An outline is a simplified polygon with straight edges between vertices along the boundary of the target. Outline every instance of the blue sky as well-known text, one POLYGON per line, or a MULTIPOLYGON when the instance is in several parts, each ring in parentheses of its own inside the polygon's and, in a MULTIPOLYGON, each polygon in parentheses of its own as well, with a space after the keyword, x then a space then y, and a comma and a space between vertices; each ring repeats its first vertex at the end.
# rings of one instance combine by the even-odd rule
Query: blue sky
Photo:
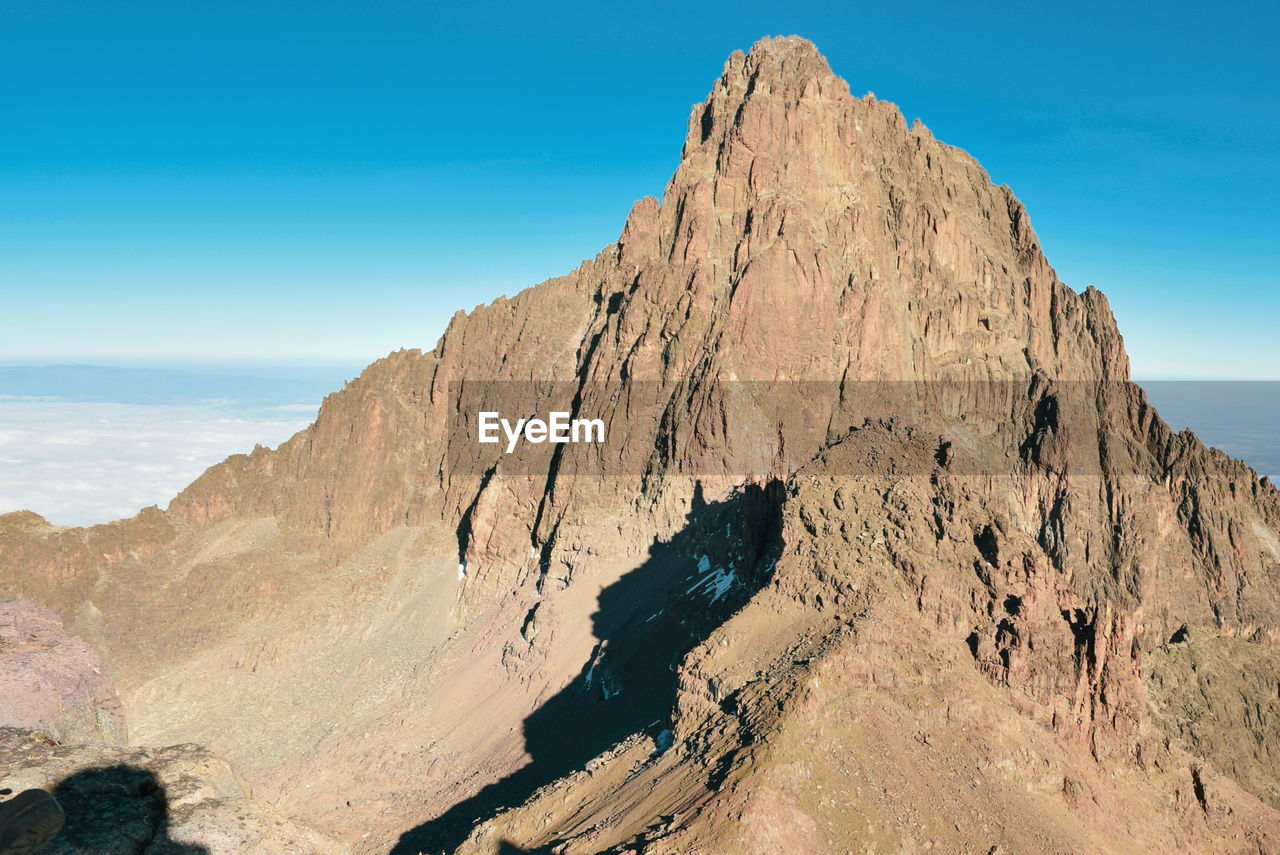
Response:
POLYGON ((768 34, 800 34, 815 41, 857 95, 870 89, 974 155, 1027 204, 1051 261, 1071 286, 1097 285, 1110 296, 1140 376, 1280 377, 1280 77, 1273 54, 1280 15, 1271 4, 974 4, 698 3, 477 5, 400 2, 173 2, 6 0, 0 6, 0 362, 77 360, 109 363, 211 360, 364 362, 402 346, 431 347, 451 313, 566 271, 614 239, 633 200, 660 192, 675 165, 690 107, 705 96, 729 52, 768 34))

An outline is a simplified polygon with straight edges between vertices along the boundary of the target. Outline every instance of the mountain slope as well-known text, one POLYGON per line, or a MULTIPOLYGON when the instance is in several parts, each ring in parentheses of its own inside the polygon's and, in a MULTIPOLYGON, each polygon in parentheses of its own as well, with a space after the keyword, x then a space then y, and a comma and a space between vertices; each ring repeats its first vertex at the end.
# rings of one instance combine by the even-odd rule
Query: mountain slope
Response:
POLYGON ((163 511, 88 530, 53 529, 31 514, 0 517, 0 587, 54 609, 107 656, 139 741, 195 740, 230 758, 259 794, 378 853, 461 846, 475 822, 519 803, 467 846, 567 844, 581 853, 651 838, 656 851, 738 851, 1003 846, 1010 851, 1122 851, 1128 839, 1148 850, 1257 851, 1276 846, 1275 768, 1264 754, 1227 750, 1237 732, 1266 745, 1248 711, 1277 703, 1253 683, 1178 705, 1186 680, 1163 681, 1155 714, 1145 686, 1184 625, 1209 638, 1235 639, 1272 668, 1280 619, 1280 495, 1245 466, 1167 429, 1131 382, 1121 338, 1103 295, 1064 286, 1044 258, 1023 206, 971 159, 874 97, 854 98, 807 41, 783 37, 731 57, 706 102, 694 108, 679 166, 661 199, 637 202, 617 243, 566 276, 455 317, 433 352, 394 352, 326 401, 315 424, 273 452, 261 448, 212 468, 163 511), (514 456, 471 440, 471 418, 482 408, 522 414, 555 408, 605 421, 610 441, 514 456), (1144 817, 1149 832, 1114 826, 1117 815, 1144 817), (1214 737, 1184 716, 1216 716, 1214 737))

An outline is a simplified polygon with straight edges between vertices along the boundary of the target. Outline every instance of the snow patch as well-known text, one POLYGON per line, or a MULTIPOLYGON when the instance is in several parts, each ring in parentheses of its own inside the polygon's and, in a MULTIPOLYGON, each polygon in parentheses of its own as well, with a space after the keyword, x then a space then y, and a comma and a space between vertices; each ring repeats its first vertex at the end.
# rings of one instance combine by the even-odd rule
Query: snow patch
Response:
POLYGON ((699 591, 709 595, 712 603, 717 601, 726 594, 736 581, 735 565, 731 561, 728 567, 712 568, 709 557, 704 554, 699 558, 697 569, 701 577, 697 582, 686 591, 687 595, 699 591))

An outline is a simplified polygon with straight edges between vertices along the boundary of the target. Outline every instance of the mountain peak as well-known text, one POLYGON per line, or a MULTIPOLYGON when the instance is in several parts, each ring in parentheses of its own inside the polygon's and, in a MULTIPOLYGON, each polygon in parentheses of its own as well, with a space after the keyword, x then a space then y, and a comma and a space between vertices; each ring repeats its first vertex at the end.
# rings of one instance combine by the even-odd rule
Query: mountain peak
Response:
POLYGON ((708 99, 695 107, 691 116, 685 153, 707 142, 722 143, 722 133, 742 124, 751 112, 777 111, 814 98, 849 96, 848 86, 834 74, 826 60, 809 40, 794 36, 764 38, 754 44, 746 54, 736 51, 729 57, 708 99))
POLYGON ((1279 669, 1280 493, 1225 455, 1168 430, 1128 378, 1123 345, 1104 297, 1070 290, 1047 263, 1023 206, 966 154, 907 124, 892 103, 854 97, 809 41, 783 36, 734 54, 691 119, 683 157, 662 198, 636 203, 618 241, 567 274, 455 317, 434 351, 396 351, 324 401, 316 423, 274 451, 258 450, 212 468, 163 510, 87 530, 52 528, 33 515, 0 517, 0 592, 58 609, 118 675, 131 725, 150 742, 200 742, 227 756, 282 810, 349 835, 362 854, 427 851, 490 852, 503 840, 525 851, 808 852, 865 850, 1020 851, 1238 851, 1241 839, 1278 852, 1280 816, 1211 768, 1250 770, 1244 782, 1280 807, 1280 767, 1250 712, 1273 702, 1279 669), (526 457, 478 435, 481 412, 513 417, 562 411, 608 426, 608 442, 540 444, 526 457), (1260 663, 1228 691, 1202 692, 1194 673, 1227 674, 1226 662, 1260 663), (1142 842, 1113 817, 1145 810, 1142 842), (794 826, 783 841, 755 832, 794 826))
POLYGON ((800 36, 766 36, 754 43, 745 55, 735 51, 726 65, 732 64, 735 58, 742 57, 750 66, 767 74, 806 73, 821 72, 832 74, 831 68, 814 43, 800 36))

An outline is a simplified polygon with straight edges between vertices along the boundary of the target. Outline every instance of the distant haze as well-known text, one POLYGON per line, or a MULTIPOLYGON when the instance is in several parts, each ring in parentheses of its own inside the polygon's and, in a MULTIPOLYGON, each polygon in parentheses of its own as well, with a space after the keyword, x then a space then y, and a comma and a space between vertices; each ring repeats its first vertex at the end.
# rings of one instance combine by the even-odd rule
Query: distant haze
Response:
POLYGON ((0 366, 0 399, 31 398, 52 401, 99 402, 127 404, 182 404, 218 402, 246 406, 315 405, 328 393, 340 389, 344 380, 355 376, 359 369, 347 371, 334 367, 312 368, 304 374, 295 367, 260 366, 255 373, 248 373, 248 367, 228 369, 211 367, 200 371, 134 367, 71 364, 0 366))

